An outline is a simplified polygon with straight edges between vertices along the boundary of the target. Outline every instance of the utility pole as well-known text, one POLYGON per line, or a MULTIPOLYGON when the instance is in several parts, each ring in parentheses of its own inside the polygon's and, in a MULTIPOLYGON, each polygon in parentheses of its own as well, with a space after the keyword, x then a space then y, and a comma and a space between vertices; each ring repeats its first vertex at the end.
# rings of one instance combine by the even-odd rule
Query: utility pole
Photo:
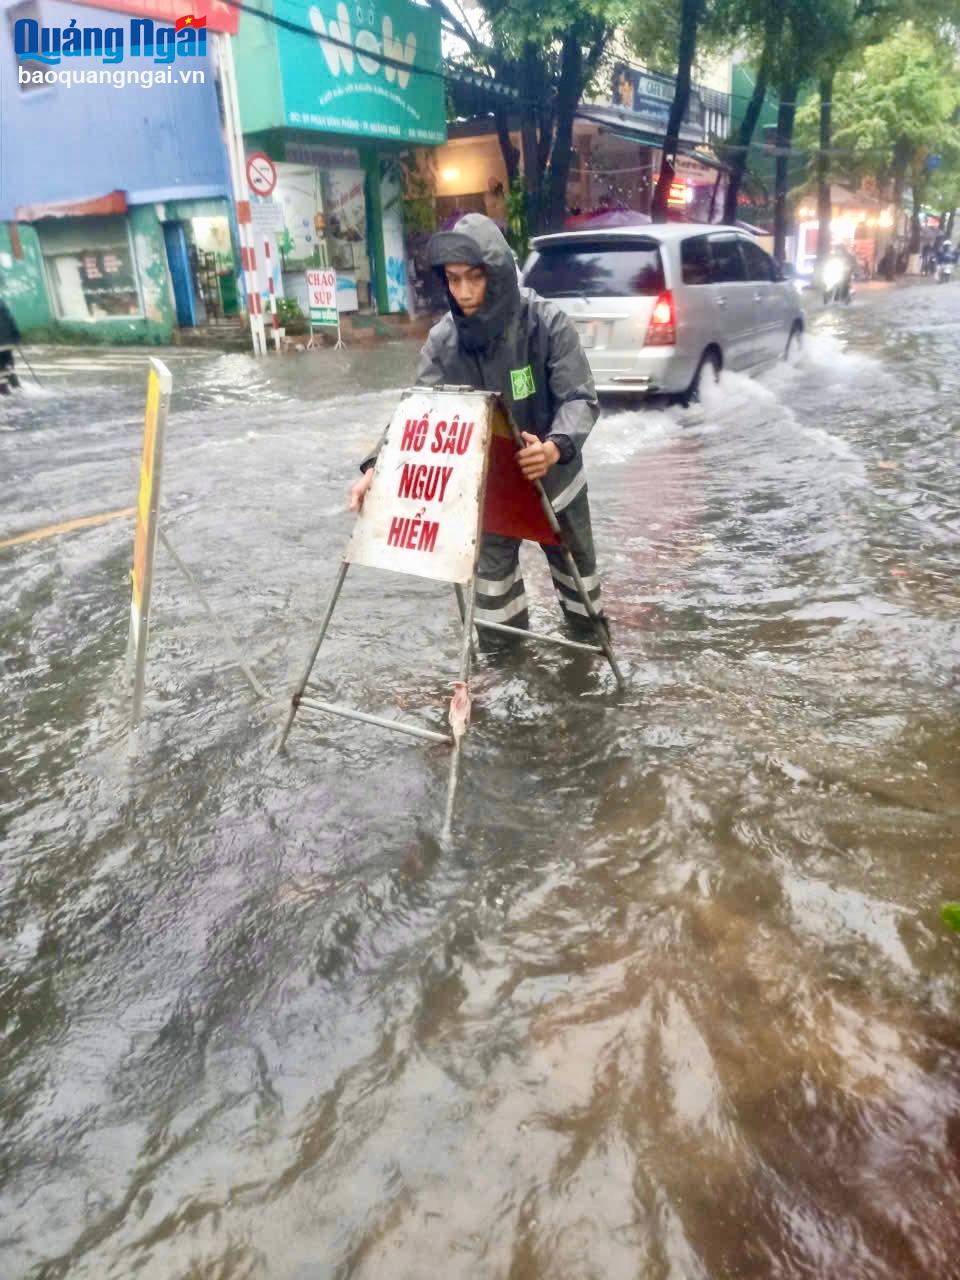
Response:
POLYGON ((267 355, 267 344, 262 309, 262 295, 246 175, 245 156, 240 116, 235 67, 230 35, 223 32, 214 33, 214 49, 221 91, 225 138, 239 235, 248 313, 254 354, 260 356, 267 355))

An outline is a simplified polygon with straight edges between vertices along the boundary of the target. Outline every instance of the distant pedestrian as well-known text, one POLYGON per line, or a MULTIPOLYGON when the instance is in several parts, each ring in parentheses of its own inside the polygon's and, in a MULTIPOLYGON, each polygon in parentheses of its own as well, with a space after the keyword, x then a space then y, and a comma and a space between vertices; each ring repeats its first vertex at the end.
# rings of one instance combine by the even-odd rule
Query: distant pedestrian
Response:
POLYGON ((878 265, 878 271, 881 276, 889 282, 893 282, 895 267, 895 256, 892 244, 888 243, 878 265))

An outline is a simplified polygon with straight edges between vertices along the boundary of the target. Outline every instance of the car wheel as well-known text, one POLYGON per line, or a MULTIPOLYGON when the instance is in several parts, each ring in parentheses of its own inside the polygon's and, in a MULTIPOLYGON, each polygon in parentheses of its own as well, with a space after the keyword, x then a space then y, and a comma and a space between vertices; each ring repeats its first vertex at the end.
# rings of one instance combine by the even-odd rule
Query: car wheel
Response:
POLYGON ((712 381, 715 386, 719 381, 721 369, 720 357, 715 350, 707 350, 702 356, 687 392, 680 399, 680 403, 685 407, 700 402, 700 392, 702 382, 705 376, 709 379, 712 371, 712 381))

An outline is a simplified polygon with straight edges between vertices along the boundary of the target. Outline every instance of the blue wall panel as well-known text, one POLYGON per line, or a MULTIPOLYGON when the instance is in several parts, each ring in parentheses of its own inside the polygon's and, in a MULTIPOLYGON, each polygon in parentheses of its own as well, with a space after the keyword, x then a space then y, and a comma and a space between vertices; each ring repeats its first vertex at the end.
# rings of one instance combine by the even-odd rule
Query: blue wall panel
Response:
MULTIPOLYGON (((12 0, 0 0, 0 221, 13 221, 16 207, 99 196, 116 189, 126 191, 129 203, 229 195, 227 160, 222 141, 212 57, 179 59, 172 64, 175 82, 181 68, 204 71, 204 83, 139 85, 75 84, 26 89, 19 85, 9 10, 12 0)), ((121 26, 128 37, 129 15, 49 0, 39 0, 41 24, 66 28, 73 17, 84 25, 121 26)), ((69 58, 51 70, 154 68, 147 58, 131 58, 128 53, 121 63, 108 68, 97 59, 69 58)), ((30 69, 40 69, 40 63, 29 62, 30 69)))

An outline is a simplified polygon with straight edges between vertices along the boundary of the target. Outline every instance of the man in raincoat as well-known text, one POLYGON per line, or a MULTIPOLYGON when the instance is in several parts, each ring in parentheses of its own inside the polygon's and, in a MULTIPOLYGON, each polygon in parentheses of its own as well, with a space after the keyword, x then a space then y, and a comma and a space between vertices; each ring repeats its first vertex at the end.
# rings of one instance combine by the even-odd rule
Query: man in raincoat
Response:
MULTIPOLYGON (((431 330, 421 353, 416 376, 418 385, 453 384, 501 393, 522 432, 525 447, 517 452, 517 463, 528 480, 540 479, 552 503, 589 597, 600 613, 600 581, 597 575, 582 449, 600 411, 590 370, 573 322, 559 307, 519 284, 515 261, 507 242, 495 224, 483 214, 467 214, 451 230, 433 235, 428 247, 429 260, 446 289, 450 310, 431 330)), ((493 534, 483 534, 477 572, 476 619, 525 628, 529 626, 527 600, 519 563, 519 539, 493 534)), ((564 618, 578 632, 592 631, 592 625, 558 546, 543 546, 564 618)), ((361 462, 362 477, 351 489, 350 508, 358 511, 373 480, 376 451, 361 462)))

